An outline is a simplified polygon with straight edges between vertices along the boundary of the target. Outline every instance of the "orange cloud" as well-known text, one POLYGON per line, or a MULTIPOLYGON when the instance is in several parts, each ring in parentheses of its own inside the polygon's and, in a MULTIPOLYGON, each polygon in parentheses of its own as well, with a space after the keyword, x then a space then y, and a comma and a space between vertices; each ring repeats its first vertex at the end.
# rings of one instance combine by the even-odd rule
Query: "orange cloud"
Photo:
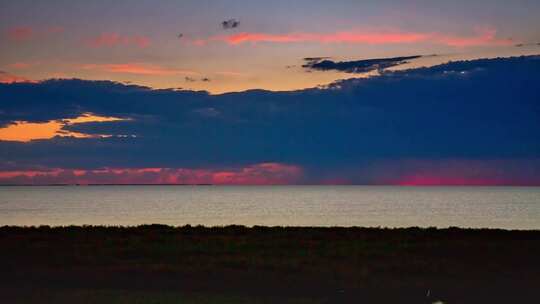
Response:
POLYGON ((104 33, 96 37, 90 39, 86 41, 87 45, 94 48, 108 47, 119 46, 136 46, 140 48, 144 48, 150 46, 151 42, 149 38, 145 36, 132 36, 122 35, 115 33, 104 33))
POLYGON ((193 75, 198 73, 193 71, 167 68, 155 65, 143 64, 131 63, 126 64, 90 64, 81 66, 84 69, 95 69, 115 73, 135 74, 144 75, 175 75, 180 74, 193 75))
POLYGON ((5 184, 120 184, 213 184, 236 185, 255 185, 288 184, 299 182, 304 174, 300 166, 277 163, 260 163, 244 167, 229 170, 207 169, 163 168, 110 168, 91 170, 60 169, 56 168, 45 170, 11 171, 0 172, 0 183, 5 184))
POLYGON ((246 32, 225 36, 219 36, 211 37, 206 40, 197 40, 195 45, 203 45, 207 42, 212 41, 223 41, 229 44, 234 45, 245 43, 255 43, 259 42, 280 43, 315 42, 320 43, 341 43, 364 44, 397 44, 427 42, 431 43, 444 44, 449 46, 460 47, 491 45, 512 45, 514 42, 509 39, 500 39, 496 38, 496 30, 492 29, 476 30, 475 35, 467 36, 448 35, 439 33, 426 33, 394 31, 377 32, 361 31, 338 32, 329 34, 309 33, 295 33, 277 34, 255 33, 246 32))
POLYGON ((90 113, 86 113, 76 118, 61 120, 53 120, 42 123, 32 123, 24 121, 17 121, 7 126, 0 129, 0 140, 11 141, 28 142, 32 140, 43 139, 49 139, 58 136, 69 136, 79 138, 85 138, 106 137, 109 135, 92 135, 75 132, 69 132, 62 129, 67 125, 89 122, 96 122, 119 121, 124 119, 112 117, 107 117, 97 116, 90 113))

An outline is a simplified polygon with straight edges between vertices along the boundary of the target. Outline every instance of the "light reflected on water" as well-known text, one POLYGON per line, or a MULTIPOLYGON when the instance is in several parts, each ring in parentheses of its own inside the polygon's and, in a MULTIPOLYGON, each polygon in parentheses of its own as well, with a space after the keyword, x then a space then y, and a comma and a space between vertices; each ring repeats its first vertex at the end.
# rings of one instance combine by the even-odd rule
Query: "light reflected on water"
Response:
POLYGON ((316 226, 428 227, 432 226, 484 227, 514 229, 540 229, 540 188, 530 187, 405 187, 383 186, 87 186, 23 187, 0 187, 0 225, 67 225, 71 224, 114 225, 135 225, 149 223, 159 223, 173 225, 225 225, 234 224, 249 225, 316 226))

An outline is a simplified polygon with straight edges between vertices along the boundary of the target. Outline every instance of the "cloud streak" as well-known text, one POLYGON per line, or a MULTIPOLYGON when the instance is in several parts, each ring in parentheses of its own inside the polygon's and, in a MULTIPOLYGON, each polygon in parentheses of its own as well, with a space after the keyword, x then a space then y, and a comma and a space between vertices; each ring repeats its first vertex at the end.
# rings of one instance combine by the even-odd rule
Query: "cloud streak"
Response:
POLYGON ((373 45, 386 44, 434 43, 456 47, 487 46, 513 45, 515 43, 508 39, 501 39, 496 37, 496 30, 488 28, 489 29, 477 29, 474 35, 463 36, 439 33, 429 33, 397 31, 348 31, 332 33, 310 33, 300 32, 280 34, 274 34, 255 32, 245 32, 223 36, 215 36, 205 40, 198 41, 199 45, 213 41, 222 41, 232 45, 238 45, 246 43, 257 43, 261 42, 272 43, 336 43, 359 44, 369 44, 373 45))
POLYGON ((366 59, 367 60, 347 61, 336 62, 327 59, 323 59, 323 57, 305 58, 306 63, 301 67, 311 70, 327 71, 332 70, 350 73, 365 73, 377 70, 377 71, 381 71, 387 68, 407 63, 411 60, 421 58, 422 56, 417 55, 415 56, 398 57, 388 58, 366 59))
POLYGON ((177 168, 108 168, 91 170, 54 168, 45 170, 7 171, 0 172, 0 184, 32 184, 36 185, 43 184, 207 184, 230 185, 270 185, 298 183, 301 179, 303 174, 302 168, 294 165, 275 163, 260 163, 238 168, 222 169, 199 169, 177 168))

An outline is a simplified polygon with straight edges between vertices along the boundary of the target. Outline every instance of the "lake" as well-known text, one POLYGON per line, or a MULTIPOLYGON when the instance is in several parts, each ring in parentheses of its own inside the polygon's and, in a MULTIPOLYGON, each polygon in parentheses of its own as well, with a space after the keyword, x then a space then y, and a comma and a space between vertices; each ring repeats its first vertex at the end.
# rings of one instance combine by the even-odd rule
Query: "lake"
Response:
POLYGON ((540 187, 410 187, 388 186, 13 186, 0 187, 0 225, 134 225, 156 223, 172 225, 230 225, 306 226, 427 227, 459 227, 521 229, 540 229, 540 187))

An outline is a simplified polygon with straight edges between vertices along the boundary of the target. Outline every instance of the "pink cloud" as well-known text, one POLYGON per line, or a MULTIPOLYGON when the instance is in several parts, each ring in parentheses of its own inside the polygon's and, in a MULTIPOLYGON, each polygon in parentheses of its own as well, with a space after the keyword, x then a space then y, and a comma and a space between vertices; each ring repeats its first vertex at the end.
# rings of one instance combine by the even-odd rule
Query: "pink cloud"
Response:
POLYGON ((60 34, 64 32, 64 28, 57 26, 46 27, 41 29, 36 29, 26 26, 17 27, 11 28, 7 30, 7 37, 11 40, 17 42, 23 42, 35 39, 36 38, 46 38, 50 36, 60 34))
POLYGON ((506 46, 515 44, 511 39, 500 39, 496 38, 496 29, 484 28, 486 29, 476 29, 476 35, 472 36, 458 36, 454 35, 434 34, 432 36, 432 41, 436 43, 443 44, 455 47, 460 47, 481 46, 485 45, 502 46, 506 46))
POLYGON ((314 33, 300 33, 302 32, 279 34, 255 33, 246 32, 224 36, 217 36, 211 37, 205 40, 195 40, 194 45, 202 45, 212 41, 222 41, 232 45, 237 45, 245 43, 255 43, 259 42, 278 43, 293 43, 304 42, 327 43, 371 44, 399 44, 418 43, 422 42, 440 44, 456 47, 485 46, 488 45, 512 45, 514 42, 509 39, 500 39, 496 37, 496 30, 492 29, 482 29, 476 31, 474 35, 467 36, 451 35, 439 33, 427 33, 395 31, 357 31, 339 32, 326 34, 314 33))
POLYGON ((43 168, 23 170, 5 170, 0 172, 0 184, 161 184, 203 184, 250 185, 295 184, 310 181, 317 184, 351 184, 360 183, 408 186, 427 185, 473 185, 478 186, 503 185, 540 186, 540 181, 536 175, 537 168, 529 166, 530 160, 456 160, 423 160, 391 161, 377 164, 372 168, 361 168, 359 174, 365 177, 360 179, 349 171, 338 170, 332 173, 333 177, 316 176, 310 177, 305 175, 303 168, 297 165, 278 163, 260 163, 247 166, 227 169, 152 168, 109 168, 90 170, 51 168, 43 168))
POLYGON ((146 64, 130 63, 125 64, 89 64, 81 66, 81 68, 89 70, 97 70, 114 73, 134 74, 143 75, 154 75, 158 76, 171 75, 183 74, 188 75, 194 75, 199 73, 194 71, 178 69, 168 68, 155 65, 146 64))
POLYGON ((89 46, 95 48, 107 47, 122 46, 135 46, 140 48, 144 48, 150 46, 151 42, 149 38, 145 36, 135 36, 121 35, 117 33, 104 33, 98 36, 87 40, 86 43, 89 46))
POLYGON ((47 170, 9 171, 0 172, 0 183, 7 184, 82 184, 203 184, 252 185, 285 184, 297 183, 302 178, 303 172, 302 168, 298 166, 276 163, 261 163, 244 167, 226 170, 171 168, 110 168, 94 170, 82 170, 60 169, 56 168, 47 170))
POLYGON ((299 33, 279 34, 249 33, 241 33, 220 38, 219 40, 223 40, 232 45, 250 42, 265 42, 284 43, 307 42, 334 43, 355 43, 376 44, 399 43, 407 43, 418 42, 426 39, 425 34, 409 33, 369 33, 347 32, 337 32, 339 33, 327 34, 299 33))

